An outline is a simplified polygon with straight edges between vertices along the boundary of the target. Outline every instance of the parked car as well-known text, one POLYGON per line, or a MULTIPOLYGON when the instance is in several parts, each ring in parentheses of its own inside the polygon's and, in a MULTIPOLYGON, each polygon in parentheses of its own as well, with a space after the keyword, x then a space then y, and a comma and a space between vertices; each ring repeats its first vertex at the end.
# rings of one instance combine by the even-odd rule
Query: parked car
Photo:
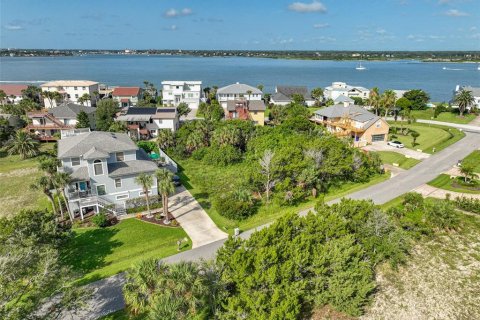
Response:
POLYGON ((172 182, 173 182, 175 186, 179 186, 181 185, 181 181, 179 176, 175 175, 172 178, 172 182))
POLYGON ((403 142, 402 144, 400 141, 390 141, 387 143, 390 147, 391 146, 398 148, 404 148, 403 142))

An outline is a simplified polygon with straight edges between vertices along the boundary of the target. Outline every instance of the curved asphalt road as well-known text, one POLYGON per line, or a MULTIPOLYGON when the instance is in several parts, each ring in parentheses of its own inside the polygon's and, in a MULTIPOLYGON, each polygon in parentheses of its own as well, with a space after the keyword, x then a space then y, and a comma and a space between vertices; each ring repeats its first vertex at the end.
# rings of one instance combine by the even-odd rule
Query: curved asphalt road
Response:
MULTIPOLYGON (((391 179, 345 196, 352 199, 371 199, 378 204, 383 204, 432 180, 441 173, 449 169, 474 150, 480 149, 480 127, 462 125, 448 124, 452 127, 458 127, 466 132, 466 136, 461 140, 426 159, 409 170, 401 173, 391 179)), ((88 304, 90 308, 70 317, 72 319, 93 319, 124 308, 122 289, 124 281, 124 274, 123 273, 95 282, 89 285, 95 295, 88 304)), ((164 262, 171 263, 183 261, 197 261, 203 259, 210 259, 214 257, 218 249, 222 246, 226 238, 206 245, 165 258, 164 262)), ((254 232, 267 226, 268 224, 243 232, 240 236, 246 239, 254 232)), ((447 124, 427 120, 426 123, 447 125, 447 124)), ((304 216, 310 209, 299 212, 304 216)), ((337 198, 329 203, 334 203, 341 200, 337 198)))

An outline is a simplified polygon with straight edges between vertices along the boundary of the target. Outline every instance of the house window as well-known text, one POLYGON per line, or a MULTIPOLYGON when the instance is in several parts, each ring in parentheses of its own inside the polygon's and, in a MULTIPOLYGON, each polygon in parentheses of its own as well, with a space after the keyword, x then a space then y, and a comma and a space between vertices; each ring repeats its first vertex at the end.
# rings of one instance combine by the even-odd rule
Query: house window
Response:
POLYGON ((85 85, 83 88, 82 86, 82 90, 86 90, 86 89, 85 85))
POLYGON ((105 185, 98 185, 96 186, 97 194, 98 195, 105 195, 106 193, 106 189, 105 185))
POLYGON ((103 175, 103 168, 102 161, 100 160, 95 160, 94 163, 94 174, 97 175, 103 175))
POLYGON ((72 167, 73 166, 79 166, 80 164, 80 158, 78 157, 74 158, 71 158, 72 167))
POLYGON ((116 180, 115 178, 115 187, 117 188, 121 188, 122 186, 122 182, 121 178, 117 178, 116 180))
POLYGON ((78 98, 80 96, 77 94, 75 94, 75 98, 78 98))
POLYGON ((116 155, 116 161, 119 162, 123 162, 124 160, 124 152, 117 152, 116 155))
POLYGON ((124 194, 116 196, 116 200, 128 199, 129 197, 129 195, 127 194, 124 194))
POLYGON ((164 121, 160 119, 156 120, 158 121, 158 124, 162 124, 163 122, 164 121))
POLYGON ((77 87, 75 85, 74 90, 77 90, 77 87))
POLYGON ((381 127, 381 123, 379 120, 376 124, 376 127, 379 128, 381 127))
MULTIPOLYGON (((139 194, 139 196, 144 196, 145 194, 145 192, 144 191, 140 191, 139 194)), ((151 195, 152 194, 152 190, 148 190, 148 194, 151 195)))

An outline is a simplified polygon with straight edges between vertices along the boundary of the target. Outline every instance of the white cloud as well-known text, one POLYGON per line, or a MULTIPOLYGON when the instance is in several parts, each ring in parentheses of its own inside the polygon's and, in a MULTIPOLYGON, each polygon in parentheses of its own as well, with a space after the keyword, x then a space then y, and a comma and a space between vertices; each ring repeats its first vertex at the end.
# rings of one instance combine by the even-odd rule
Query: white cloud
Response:
POLYGON ((6 30, 15 31, 23 30, 24 28, 23 26, 19 25, 7 24, 9 25, 5 25, 4 27, 6 30))
POLYGON ((178 30, 178 29, 177 25, 170 25, 172 26, 164 27, 164 30, 170 31, 174 31, 178 30))
POLYGON ((183 16, 187 16, 193 14, 193 12, 191 8, 184 8, 180 10, 179 10, 172 8, 171 8, 164 13, 164 16, 168 18, 173 18, 183 16))
POLYGON ((448 16, 455 17, 459 17, 468 16, 469 14, 465 12, 460 11, 456 9, 451 9, 447 11, 444 14, 448 16))
POLYGON ((380 28, 376 30, 376 33, 381 35, 385 35, 387 32, 385 29, 381 28, 380 28))
POLYGON ((479 29, 475 26, 472 26, 470 29, 470 31, 475 31, 479 29))
POLYGON ((327 9, 321 2, 314 0, 313 2, 309 3, 299 2, 295 2, 289 5, 288 8, 289 10, 302 13, 306 13, 317 12, 324 13, 328 10, 327 9))
POLYGON ((314 24, 313 27, 317 29, 319 29, 326 28, 330 26, 328 23, 321 23, 317 24, 314 24))

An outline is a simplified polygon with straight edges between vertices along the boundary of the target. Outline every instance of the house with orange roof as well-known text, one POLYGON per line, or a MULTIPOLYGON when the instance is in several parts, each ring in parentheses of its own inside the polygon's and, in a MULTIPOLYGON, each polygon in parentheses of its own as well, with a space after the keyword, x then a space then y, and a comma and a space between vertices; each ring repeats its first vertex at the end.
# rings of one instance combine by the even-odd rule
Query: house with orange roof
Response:
POLYGON ((125 107, 136 106, 143 96, 143 92, 142 88, 138 87, 116 87, 112 92, 112 98, 117 101, 119 102, 120 107, 125 108, 125 107))
POLYGON ((17 84, 0 84, 0 90, 4 92, 6 96, 4 103, 17 104, 23 99, 22 91, 27 89, 28 87, 27 85, 17 84))

